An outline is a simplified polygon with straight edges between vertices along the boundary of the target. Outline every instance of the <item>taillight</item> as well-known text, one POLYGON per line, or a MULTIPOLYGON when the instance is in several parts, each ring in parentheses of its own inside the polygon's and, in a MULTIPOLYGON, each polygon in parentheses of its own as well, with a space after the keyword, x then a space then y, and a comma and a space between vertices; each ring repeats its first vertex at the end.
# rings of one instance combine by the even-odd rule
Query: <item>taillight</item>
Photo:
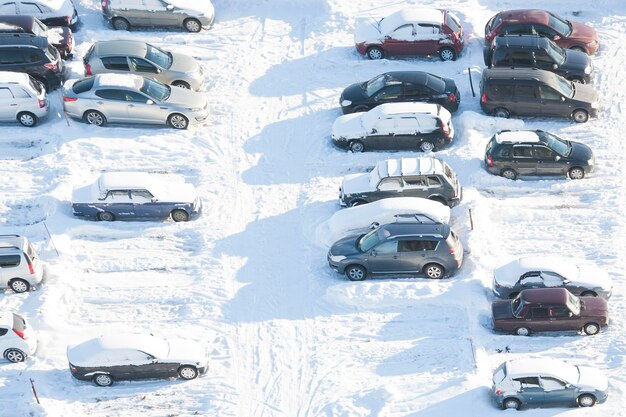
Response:
POLYGON ((448 135, 450 132, 449 126, 442 120, 441 121, 441 126, 442 132, 446 135, 448 135))
POLYGON ((90 64, 85 64, 85 71, 86 75, 92 75, 90 64))
POLYGON ((487 163, 488 167, 493 167, 493 159, 491 155, 488 155, 487 158, 487 163))
POLYGON ((66 16, 67 25, 69 26, 71 23, 71 16, 66 16))
POLYGON ((496 396, 497 395, 501 395, 502 394, 502 390, 498 389, 495 391, 496 396))
POLYGON ((28 339, 27 336, 25 336, 24 332, 19 330, 13 329, 14 333, 15 333, 21 338, 24 340, 26 340, 28 339))
POLYGON ((38 99, 38 103, 40 108, 44 108, 46 103, 45 104, 45 100, 38 99))
POLYGON ((108 0, 102 0, 101 4, 103 12, 104 10, 105 12, 105 10, 107 6, 108 0))
POLYGON ((487 102, 487 98, 486 93, 483 93, 481 97, 481 102, 482 104, 486 104, 487 102))
POLYGON ((496 288, 500 288, 502 286, 496 281, 494 281, 494 285, 496 288))
POLYGON ((449 252, 450 252, 451 255, 454 255, 455 254, 455 250, 454 248, 450 248, 449 252))
POLYGON ((456 102, 457 100, 457 98, 455 94, 454 93, 450 93, 448 96, 448 100, 451 102, 456 102))
POLYGON ((35 274, 35 272, 34 268, 33 263, 29 261, 28 263, 29 269, 30 274, 35 274))
POLYGON ((78 98, 74 97, 68 97, 64 96, 63 99, 64 102, 73 102, 78 100, 78 98))
POLYGON ((77 373, 77 368, 72 366, 70 366, 70 370, 72 374, 77 373))
POLYGON ((58 72, 59 69, 56 63, 46 63, 45 62, 44 67, 53 71, 54 72, 58 72))

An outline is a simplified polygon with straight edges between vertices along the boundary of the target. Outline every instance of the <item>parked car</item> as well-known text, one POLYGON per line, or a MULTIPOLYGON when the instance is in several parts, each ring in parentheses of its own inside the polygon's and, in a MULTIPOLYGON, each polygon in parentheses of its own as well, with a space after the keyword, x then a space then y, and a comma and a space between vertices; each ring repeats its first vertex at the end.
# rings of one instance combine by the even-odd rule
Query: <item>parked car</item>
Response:
POLYGON ((105 73, 132 74, 141 75, 152 78, 165 84, 196 90, 202 87, 204 80, 202 65, 192 57, 179 53, 166 51, 145 42, 129 40, 113 40, 109 41, 100 41, 93 44, 83 59, 86 76, 105 73))
POLYGON ((73 44, 73 38, 71 28, 64 26, 60 26, 48 27, 35 17, 31 16, 13 15, 0 15, 0 42, 4 42, 8 39, 21 36, 28 37, 39 37, 46 38, 49 44, 55 47, 59 52, 62 58, 66 59, 71 56, 73 44))
POLYGON ((402 149, 419 150, 425 152, 437 150, 453 141, 454 132, 449 111, 437 104, 416 103, 388 103, 375 107, 367 112, 347 114, 337 118, 332 127, 332 140, 338 147, 351 150, 353 152, 362 152, 366 150, 398 150, 402 149))
POLYGON ((590 407, 596 404, 605 402, 608 395, 608 380, 599 370, 590 367, 573 365, 555 359, 518 359, 504 362, 495 371, 493 375, 492 395, 497 405, 503 409, 518 409, 522 407, 569 406, 590 407))
POLYGON ((0 15, 17 15, 32 16, 38 19, 48 26, 66 26, 75 29, 79 21, 77 12, 71 0, 57 0, 53 1, 47 0, 0 0, 0 15))
POLYGON ((83 120, 91 125, 102 126, 113 123, 165 124, 176 129, 186 129, 190 123, 195 124, 205 121, 208 117, 208 101, 203 94, 188 89, 170 87, 155 80, 135 75, 107 74, 101 74, 78 80, 70 81, 63 90, 63 102, 65 112, 71 117, 83 120))
POLYGON ((208 356, 205 348, 196 342, 177 339, 166 339, 151 335, 137 334, 124 334, 116 333, 101 336, 67 347, 67 355, 71 375, 78 380, 87 381, 92 381, 99 386, 110 386, 116 381, 164 378, 174 378, 178 377, 187 380, 194 379, 208 370, 208 356))
POLYGON ((400 221, 384 225, 365 233, 354 234, 341 239, 331 246, 327 256, 328 263, 336 272, 345 274, 350 281, 362 281, 370 275, 413 275, 424 274, 427 278, 438 279, 454 273, 462 264, 463 248, 459 239, 448 224, 428 224, 417 222, 404 222, 400 221))
POLYGON ((369 172, 346 175, 343 180, 340 190, 339 200, 341 206, 356 206, 385 198, 398 197, 416 197, 427 198, 450 207, 457 205, 462 199, 462 190, 456 175, 446 162, 430 157, 421 157, 419 158, 409 158, 389 159, 380 161, 369 172))
POLYGON ((485 64, 490 67, 536 68, 549 71, 561 76, 573 82, 588 83, 592 80, 593 66, 591 58, 583 52, 561 48, 550 39, 533 35, 500 35, 494 39, 493 43, 485 59, 485 64))
POLYGON ((9 288, 18 293, 28 292, 32 287, 41 283, 44 275, 43 266, 34 248, 26 237, 18 235, 0 235, 0 286, 4 288, 9 288))
POLYGON ((481 107, 484 112, 499 117, 509 117, 510 115, 560 117, 572 118, 575 122, 584 123, 591 117, 596 117, 600 106, 599 97, 596 91, 590 86, 572 82, 551 72, 534 68, 527 69, 494 68, 483 70, 481 86, 481 107))
POLYGON ((5 122, 18 122, 24 126, 29 127, 35 126, 39 120, 45 117, 49 114, 49 101, 45 90, 42 85, 32 77, 25 73, 9 72, 0 71, 0 121, 5 122))
POLYGON ((526 336, 534 332, 557 331, 582 331, 589 335, 595 335, 608 324, 608 309, 606 300, 602 298, 583 296, 579 297, 572 294, 565 288, 539 288, 522 290, 514 300, 497 300, 492 303, 493 328, 497 331, 526 336))
POLYGON ((200 32, 203 27, 209 28, 213 24, 215 15, 213 6, 210 0, 196 1, 172 0, 102 0, 101 4, 104 18, 109 21, 115 30, 129 30, 134 27, 181 27, 190 32, 200 32))
POLYGON ((366 82, 352 84, 343 91, 338 101, 344 114, 366 111, 384 103, 403 102, 423 102, 440 104, 452 113, 458 109, 461 97, 454 80, 419 71, 398 71, 381 74, 366 82))
POLYGON ((57 49, 48 44, 48 39, 40 37, 15 37, 9 42, 0 40, 0 71, 22 72, 30 75, 42 84, 47 91, 60 87, 66 78, 68 72, 57 49))
POLYGON ((531 9, 502 11, 491 18, 485 26, 485 42, 488 47, 495 37, 501 34, 529 34, 538 35, 549 38, 563 48, 578 50, 590 54, 596 53, 599 47, 598 35, 595 29, 582 23, 567 20, 545 10, 531 9))
POLYGON ((175 222, 186 221, 199 215, 202 205, 193 185, 185 183, 181 180, 168 175, 139 172, 111 172, 102 174, 95 182, 74 189, 72 203, 73 215, 101 221, 127 220, 171 217, 175 222))
POLYGON ((564 287, 574 295, 600 297, 607 299, 612 295, 613 283, 607 272, 593 265, 581 264, 579 260, 547 255, 536 255, 519 258, 494 270, 493 279, 493 291, 496 296, 502 298, 515 298, 522 290, 532 288, 549 288, 564 287))
POLYGON ((25 320, 21 315, 7 311, 0 311, 0 351, 5 359, 13 363, 22 362, 29 356, 34 355, 37 347, 37 339, 35 334, 27 324, 25 320))
POLYGON ((370 20, 362 22, 357 26, 354 37, 357 51, 371 59, 381 59, 388 56, 419 55, 438 55, 442 61, 455 60, 463 48, 463 30, 459 19, 451 12, 439 9, 410 7, 397 11, 375 23, 370 20))
POLYGON ((539 130, 533 131, 503 131, 495 134, 487 144, 484 159, 484 165, 487 171, 495 175, 500 175, 506 178, 515 180, 518 176, 568 176, 572 179, 581 179, 592 170, 595 164, 595 158, 591 149, 585 144, 562 139, 553 134, 539 130))

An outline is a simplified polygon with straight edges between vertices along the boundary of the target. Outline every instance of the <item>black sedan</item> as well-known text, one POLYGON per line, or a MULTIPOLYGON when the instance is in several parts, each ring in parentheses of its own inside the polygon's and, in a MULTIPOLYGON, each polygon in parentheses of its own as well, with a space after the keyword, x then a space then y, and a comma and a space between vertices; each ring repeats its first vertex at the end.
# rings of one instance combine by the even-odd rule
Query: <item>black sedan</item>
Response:
POLYGON ((344 114, 367 111, 383 103, 398 102, 424 102, 440 104, 452 113, 458 109, 460 101, 460 95, 455 83, 452 79, 443 78, 429 73, 418 71, 399 71, 381 74, 366 82, 352 84, 344 90, 340 97, 339 102, 344 114))

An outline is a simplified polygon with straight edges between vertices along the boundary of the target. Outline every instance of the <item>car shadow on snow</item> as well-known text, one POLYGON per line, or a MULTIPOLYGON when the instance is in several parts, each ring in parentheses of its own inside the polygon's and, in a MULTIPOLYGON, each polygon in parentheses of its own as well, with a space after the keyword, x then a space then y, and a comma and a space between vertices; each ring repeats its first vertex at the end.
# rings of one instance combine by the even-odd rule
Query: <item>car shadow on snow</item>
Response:
POLYGON ((496 408, 489 395, 489 389, 484 386, 480 386, 450 397, 444 400, 426 407, 418 411, 409 413, 404 416, 409 417, 431 417, 435 416, 458 417, 474 417, 490 415, 498 411, 496 408))

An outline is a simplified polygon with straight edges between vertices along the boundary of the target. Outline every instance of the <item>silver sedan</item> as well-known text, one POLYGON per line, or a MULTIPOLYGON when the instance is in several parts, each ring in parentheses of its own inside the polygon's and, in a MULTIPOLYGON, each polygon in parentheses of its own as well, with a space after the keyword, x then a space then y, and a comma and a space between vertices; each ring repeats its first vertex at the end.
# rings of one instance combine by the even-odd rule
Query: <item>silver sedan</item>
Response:
POLYGON ((108 122, 154 124, 166 124, 177 129, 185 129, 191 124, 200 123, 206 120, 208 116, 208 102, 205 96, 201 93, 181 88, 171 87, 151 79, 134 75, 102 74, 78 80, 68 81, 64 87, 63 92, 64 111, 71 117, 81 119, 90 124, 102 126, 108 122))

